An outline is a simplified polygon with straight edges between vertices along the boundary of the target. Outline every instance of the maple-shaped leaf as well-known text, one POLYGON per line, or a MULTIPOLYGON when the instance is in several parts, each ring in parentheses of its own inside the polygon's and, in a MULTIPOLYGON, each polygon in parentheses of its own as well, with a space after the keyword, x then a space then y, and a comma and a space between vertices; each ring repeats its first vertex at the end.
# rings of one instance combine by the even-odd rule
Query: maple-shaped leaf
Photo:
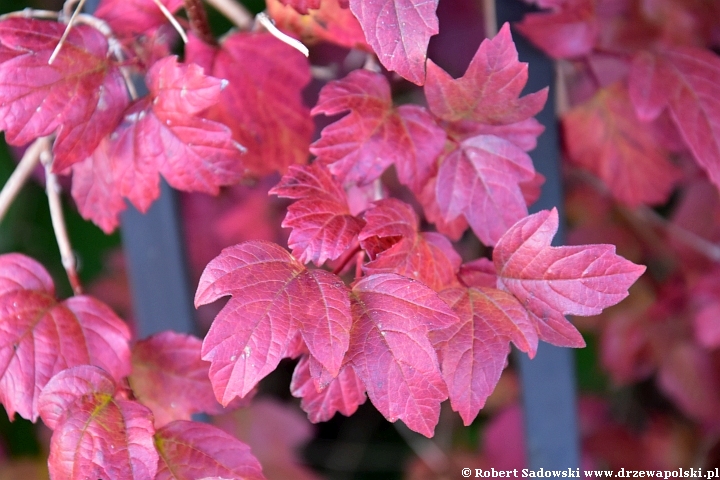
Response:
POLYGON ((528 352, 532 358, 537 350, 538 336, 534 323, 530 319, 526 310, 513 295, 493 288, 474 287, 470 288, 453 288, 442 291, 440 295, 459 317, 460 321, 442 330, 433 332, 432 339, 439 356, 442 370, 449 392, 452 409, 459 412, 466 426, 471 424, 495 387, 506 364, 511 340, 521 351, 528 352))
POLYGON ((352 415, 360 405, 366 401, 365 387, 355 373, 352 366, 348 364, 342 366, 338 375, 321 390, 317 389, 316 382, 311 373, 309 364, 310 356, 303 356, 296 366, 293 374, 290 388, 293 396, 301 399, 301 408, 308 413, 308 418, 314 423, 328 421, 338 412, 346 416, 352 415))
POLYGON ((137 402, 115 397, 116 383, 109 374, 94 366, 80 365, 63 371, 53 377, 43 390, 40 399, 40 413, 44 421, 54 429, 51 441, 48 461, 51 477, 75 480, 121 478, 131 480, 145 480, 155 478, 158 466, 158 456, 153 441, 154 430, 151 411, 137 402), (59 416, 58 410, 65 410, 59 416))
POLYGON ((317 163, 307 166, 292 166, 289 171, 269 193, 297 200, 289 206, 282 227, 293 229, 288 239, 288 245, 293 251, 293 255, 304 263, 313 262, 319 266, 329 259, 334 260, 341 256, 353 242, 363 226, 363 221, 350 214, 346 193, 332 177, 327 169, 317 163))
MULTIPOLYGON (((101 0, 94 15, 108 23, 114 33, 123 36, 132 36, 145 33, 168 22, 168 20, 154 0, 101 0)), ((159 0, 167 10, 173 13, 180 9, 183 5, 183 0, 159 0)))
POLYGON ((253 455, 247 445, 218 428, 207 424, 182 420, 176 420, 155 432, 155 442, 160 458, 156 480, 193 480, 207 476, 212 477, 249 480, 265 480, 260 463, 253 455))
POLYGON ((103 140, 91 157, 73 167, 74 178, 72 193, 82 215, 92 220, 107 232, 111 231, 118 225, 118 214, 125 208, 122 197, 126 197, 143 213, 159 195, 159 173, 176 189, 218 194, 220 186, 235 183, 243 176, 244 168, 241 159, 242 147, 233 140, 229 129, 223 125, 195 115, 216 103, 226 82, 206 75, 198 65, 178 65, 175 57, 166 57, 155 64, 148 72, 146 82, 151 94, 132 105, 125 113, 123 121, 113 134, 103 140))
POLYGON ((10 18, 0 22, 0 47, 13 53, 11 57, 0 64, 0 130, 4 130, 6 140, 13 145, 23 145, 37 138, 56 132, 53 169, 61 171, 90 155, 102 139, 116 127, 129 100, 125 83, 117 62, 111 58, 106 37, 99 31, 87 25, 75 25, 65 40, 62 48, 52 64, 47 63, 67 26, 63 23, 44 21, 26 18, 10 18))
POLYGON ((473 261, 462 264, 458 272, 458 278, 465 286, 472 287, 483 287, 496 288, 497 284, 497 275, 493 261, 486 258, 480 258, 473 261))
POLYGON ((59 303, 55 298, 52 281, 42 266, 33 260, 20 254, 5 254, 0 257, 0 362, 0 400, 11 419, 17 411, 23 418, 35 421, 38 415, 37 403, 41 390, 54 375, 67 368, 83 364, 93 364, 105 368, 116 380, 126 376, 130 372, 129 329, 106 305, 88 296, 76 296, 59 303))
POLYGON ((132 350, 132 372, 128 378, 131 387, 136 398, 153 411, 156 428, 161 427, 174 420, 190 420, 192 414, 202 412, 210 414, 222 413, 222 408, 215 399, 211 383, 208 378, 209 364, 201 360, 202 341, 194 336, 167 331, 152 336, 135 344, 132 350))
POLYGON ((453 121, 469 120, 491 125, 508 124, 519 122, 535 115, 543 108, 548 94, 547 88, 520 98, 521 92, 527 83, 528 75, 527 63, 518 62, 518 54, 511 36, 509 25, 506 23, 495 37, 482 42, 463 77, 456 80, 430 60, 427 69, 427 82, 424 87, 430 111, 444 120, 453 121))
POLYGON ((349 0, 350 9, 362 26, 367 41, 372 47, 381 63, 389 70, 394 71, 411 82, 422 86, 425 82, 425 64, 430 37, 439 32, 439 21, 436 13, 438 0, 349 0))
POLYGON ((355 70, 340 80, 328 83, 321 91, 317 105, 312 110, 313 116, 321 113, 329 116, 351 111, 346 116, 323 129, 321 138, 311 145, 310 149, 320 162, 328 164, 331 172, 344 183, 366 184, 376 179, 393 163, 397 164, 400 181, 418 189, 432 173, 434 162, 445 145, 446 134, 422 107, 407 105, 394 109, 388 81, 383 75, 365 70, 355 70))
POLYGON ((657 55, 641 51, 634 60, 629 79, 630 97, 640 118, 644 120, 655 119, 667 106, 673 120, 696 161, 707 173, 711 181, 720 189, 720 96, 720 85, 715 81, 720 73, 720 58, 712 52, 692 47, 675 47, 666 49, 657 55))
POLYGON ((462 215, 467 221, 480 240, 487 245, 494 245, 498 240, 513 224, 527 215, 527 207, 520 184, 535 179, 535 171, 531 159, 522 149, 502 138, 490 135, 481 135, 464 141, 456 149, 445 156, 439 168, 436 186, 436 200, 440 211, 447 222, 451 221, 462 215))
POLYGON ((311 6, 305 9, 290 6, 288 0, 266 0, 267 11, 278 28, 292 33, 300 37, 304 43, 309 44, 322 40, 349 48, 356 48, 371 51, 371 47, 366 43, 364 34, 360 25, 355 17, 349 9, 343 8, 338 0, 318 0, 311 6))
POLYGON ((193 37, 187 45, 186 61, 196 63, 206 68, 207 73, 227 80, 228 84, 220 96, 220 101, 207 112, 208 118, 221 122, 231 128, 234 139, 247 149, 243 161, 247 169, 258 175, 263 175, 276 171, 284 173, 291 164, 305 164, 308 158, 308 149, 314 126, 308 110, 302 103, 302 91, 311 79, 308 61, 301 53, 267 33, 235 33, 226 37, 219 48, 210 47, 193 37))
POLYGON ((572 109, 563 116, 564 141, 570 160, 591 171, 603 180, 615 198, 633 207, 642 204, 655 204, 664 203, 680 175, 680 171, 670 162, 668 153, 658 144, 648 123, 642 123, 637 119, 626 88, 619 82, 598 91, 592 99, 572 109))
POLYGON ((255 386, 257 382, 276 368, 280 360, 289 354, 288 347, 297 333, 301 334, 311 354, 333 375, 337 375, 348 346, 352 320, 347 288, 340 278, 324 270, 309 270, 285 250, 277 245, 267 242, 253 241, 227 248, 207 266, 201 278, 195 297, 196 306, 206 304, 226 295, 233 296, 217 317, 204 340, 202 351, 203 359, 211 362, 210 377, 217 398, 225 406, 235 396, 243 397, 255 386))
POLYGON ((594 0, 573 0, 554 5, 551 12, 532 13, 525 15, 522 21, 515 24, 516 29, 544 52, 553 58, 557 59, 579 57, 590 53, 598 40, 600 29, 600 25, 596 17, 594 0))
POLYGON ((418 232, 419 219, 410 205, 396 199, 389 198, 378 201, 373 207, 366 212, 364 217, 367 223, 360 234, 360 243, 373 259, 363 267, 368 274, 393 273, 418 280, 436 291, 446 288, 456 282, 456 274, 461 262, 460 256, 456 253, 448 239, 440 234, 432 232, 418 232))
POLYGON ((469 226, 467 221, 463 215, 459 216, 449 221, 446 220, 438 205, 437 194, 437 177, 435 176, 430 178, 423 188, 417 195, 418 200, 423 208, 425 218, 430 222, 434 224, 438 231, 454 241, 458 241, 469 226))
POLYGON ((428 337, 429 331, 444 328, 458 321, 457 317, 435 292, 421 283, 395 274, 378 274, 362 278, 352 288, 352 307, 354 319, 347 358, 357 375, 364 384, 372 404, 391 422, 401 419, 411 429, 430 438, 439 419, 440 403, 449 396, 441 373, 436 353, 428 337))
POLYGON ((565 314, 587 316, 599 314, 605 308, 619 302, 628 295, 628 289, 645 270, 644 266, 637 265, 615 254, 615 247, 611 245, 596 245, 551 247, 551 241, 558 228, 558 212, 554 209, 540 211, 521 220, 511 227, 497 243, 493 252, 493 260, 498 274, 498 287, 513 294, 529 312, 537 327, 540 339, 559 346, 581 347, 585 344, 581 336, 574 326, 565 319, 565 314))

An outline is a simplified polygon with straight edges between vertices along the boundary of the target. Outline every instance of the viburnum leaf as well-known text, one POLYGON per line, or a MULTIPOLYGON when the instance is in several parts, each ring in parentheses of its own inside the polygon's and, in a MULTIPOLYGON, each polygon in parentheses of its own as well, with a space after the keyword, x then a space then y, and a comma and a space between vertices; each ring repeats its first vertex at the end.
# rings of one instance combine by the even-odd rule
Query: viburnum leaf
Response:
POLYGON ((313 262, 319 266, 329 259, 334 260, 341 256, 353 242, 363 226, 363 221, 350 214, 346 193, 326 169, 317 163, 306 166, 292 166, 289 171, 269 193, 297 200, 289 208, 281 226, 292 229, 288 241, 288 246, 293 249, 293 255, 304 263, 313 262))
POLYGON ((460 413, 465 425, 470 425, 499 381, 510 351, 509 342, 513 342, 518 348, 533 357, 537 349, 538 335, 534 324, 530 319, 526 310, 513 295, 493 288, 474 287, 470 288, 452 288, 442 291, 440 296, 457 314, 460 321, 443 330, 433 332, 431 337, 439 355, 444 378, 448 388, 452 408, 460 413))
POLYGON ((103 141, 90 158, 73 166, 74 178, 72 193, 82 215, 92 220, 108 233, 118 225, 118 214, 125 207, 121 197, 126 197, 141 211, 146 211, 159 194, 159 174, 163 175, 170 185, 181 190, 218 194, 220 186, 237 182, 245 171, 241 159, 242 147, 232 139, 230 130, 226 126, 195 115, 217 101, 225 82, 205 75, 197 65, 178 65, 175 57, 167 57, 154 64, 147 74, 146 82, 151 95, 138 101, 127 110, 122 123, 111 136, 103 141))
POLYGON ((308 14, 310 9, 319 9, 321 5, 322 0, 276 0, 280 3, 284 5, 290 6, 303 15, 308 14))
POLYGON ((443 159, 438 172, 436 187, 436 196, 438 207, 447 223, 463 215, 480 240, 487 245, 494 245, 498 240, 513 224, 527 215, 527 208, 520 183, 531 181, 536 175, 531 159, 523 150, 506 140, 492 135, 481 135, 464 141, 443 159))
POLYGON ((227 248, 207 266, 200 280, 195 299, 196 306, 209 303, 223 296, 233 295, 215 320, 203 343, 202 358, 211 362, 210 377, 217 398, 225 406, 236 396, 244 397, 258 381, 276 368, 280 360, 289 354, 288 347, 297 333, 301 334, 311 354, 333 375, 337 375, 348 346, 352 320, 347 288, 340 278, 324 270, 308 270, 285 250, 269 242, 253 241, 227 248))
POLYGON ((586 316, 599 314, 605 308, 619 302, 628 295, 628 289, 645 270, 644 266, 637 265, 615 254, 615 247, 611 245, 598 245, 551 247, 551 241, 558 228, 558 212, 554 209, 550 211, 545 210, 524 218, 511 227, 497 243, 493 252, 493 260, 498 274, 498 287, 513 294, 529 312, 537 327, 540 339, 561 346, 579 347, 584 346, 584 341, 578 331, 564 318, 566 314, 586 316))
MULTIPOLYGON (((108 23, 116 35, 129 36, 145 33, 168 22, 167 19, 154 0, 101 0, 94 15, 108 23)), ((172 14, 183 6, 183 0, 159 0, 172 14)))
POLYGON ((680 176, 680 171, 670 162, 668 153, 656 141, 649 124, 640 122, 636 116, 626 88, 619 82, 598 91, 592 99, 572 109, 563 116, 564 139, 569 159, 594 173, 603 180, 615 198, 633 207, 642 204, 653 204, 664 203, 680 176))
POLYGON ((549 12, 532 13, 525 15, 522 21, 515 24, 516 28, 533 43, 550 56, 557 59, 579 57, 590 53, 598 40, 600 29, 600 25, 596 17, 594 0, 570 0, 572 1, 556 2, 552 6, 546 5, 553 9, 549 12))
POLYGON ((684 140, 697 162, 707 173, 711 181, 720 189, 720 101, 720 87, 715 80, 720 74, 720 60, 715 54, 698 48, 688 47, 673 47, 656 54, 641 51, 634 60, 630 75, 629 84, 630 97, 640 118, 646 120, 654 119, 667 107, 684 140))
POLYGON ((267 33, 237 33, 227 36, 219 48, 210 47, 192 36, 186 48, 186 61, 196 63, 206 68, 207 73, 219 78, 226 79, 229 83, 220 96, 219 102, 207 111, 208 118, 221 122, 231 128, 234 139, 248 150, 243 159, 246 168, 255 174, 262 175, 277 171, 284 173, 291 164, 303 164, 307 162, 309 145, 314 126, 308 110, 303 104, 301 92, 311 79, 308 61, 301 53, 267 33))
POLYGON ((436 13, 438 0, 349 0, 350 9, 362 26, 367 41, 373 48, 380 62, 389 70, 395 71, 403 77, 418 85, 425 83, 425 64, 430 37, 439 32, 439 23, 436 13))
POLYGON ((154 478, 158 467, 158 456, 153 441, 154 430, 151 411, 137 402, 115 397, 115 383, 111 376, 99 368, 88 365, 82 365, 62 371, 47 384, 40 397, 41 413, 44 421, 48 416, 48 422, 54 425, 48 462, 51 478, 78 480, 106 478, 116 478, 144 480, 154 478), (68 409, 59 417, 55 414, 57 406, 55 399, 60 397, 68 409))
POLYGON ((132 372, 128 378, 131 387, 136 398, 153 411, 156 427, 160 428, 174 420, 190 420, 193 413, 218 414, 223 410, 215 398, 211 383, 208 378, 209 364, 201 360, 202 341, 194 336, 167 331, 152 336, 136 343, 132 350, 132 372))
MULTIPOLYGON (((288 0, 266 0, 267 11, 279 28, 298 35, 304 43, 313 43, 322 40, 349 48, 356 48, 371 51, 371 47, 366 42, 362 28, 350 10, 341 6, 339 0, 316 0, 310 8, 300 9, 290 6, 288 0)), ((309 5, 311 2, 301 2, 309 5)))
POLYGON ((301 408, 308 413, 308 418, 314 423, 328 421, 338 412, 346 416, 352 415, 360 405, 366 401, 365 387, 355 373, 352 366, 348 364, 342 366, 338 375, 326 386, 322 390, 318 391, 315 380, 311 374, 309 364, 310 356, 302 356, 295 368, 291 383, 291 391, 294 397, 301 398, 301 408))
POLYGON ((424 87, 429 107, 432 113, 445 120, 452 121, 470 120, 491 125, 516 123, 534 116, 543 108, 548 94, 548 88, 519 98, 528 78, 528 68, 526 63, 519 62, 516 48, 511 36, 509 25, 506 23, 495 37, 483 41, 463 77, 454 79, 429 59, 427 69, 427 82, 424 87))
POLYGON ((436 353, 428 337, 429 331, 444 328, 458 321, 457 317, 435 292, 419 282, 393 274, 378 274, 363 278, 354 285, 352 292, 352 305, 354 320, 347 359, 365 386, 369 397, 374 406, 391 422, 401 419, 411 429, 431 438, 439 418, 440 403, 449 396, 440 369, 436 353))
POLYGON ((117 62, 111 58, 106 37, 99 31, 87 25, 75 25, 64 42, 62 48, 52 64, 47 64, 67 25, 62 23, 23 18, 8 18, 0 22, 0 46, 12 54, 0 64, 0 130, 4 130, 6 140, 13 145, 23 145, 39 137, 57 133, 54 149, 54 171, 61 171, 90 155, 102 139, 116 127, 129 100, 125 84, 117 62))
POLYGON ((397 164, 400 180, 409 185, 420 187, 432 173, 433 162, 445 145, 446 134, 423 108, 410 105, 393 108, 389 83, 383 75, 365 70, 355 70, 342 79, 327 84, 321 91, 317 105, 312 109, 312 114, 336 115, 350 110, 349 114, 323 129, 321 138, 309 148, 321 163, 328 164, 331 172, 344 183, 366 184, 377 178, 393 163, 397 164))
POLYGON ((0 256, 0 361, 0 402, 4 405, 9 417, 13 417, 16 411, 24 418, 36 421, 38 414, 38 398, 42 389, 53 376, 64 369, 81 364, 91 364, 101 366, 117 380, 125 376, 130 372, 129 330, 124 322, 102 303, 88 296, 76 296, 59 303, 55 298, 52 281, 43 267, 33 260, 20 254, 6 254, 0 256))
POLYGON ((473 261, 465 263, 461 265, 458 274, 458 278, 465 286, 472 287, 482 287, 497 288, 497 275, 493 261, 486 258, 480 258, 473 261))
POLYGON ((456 253, 448 239, 442 235, 432 232, 418 232, 419 219, 410 205, 396 199, 388 198, 376 202, 374 206, 366 212, 364 217, 367 223, 359 237, 361 245, 368 253, 372 260, 363 267, 367 274, 394 273, 420 281, 434 290, 439 291, 456 283, 456 274, 461 262, 460 256, 456 253))
POLYGON ((265 480, 261 466, 246 444, 216 427, 207 424, 182 420, 176 420, 155 432, 155 442, 160 458, 156 480, 194 480, 205 476, 223 478, 250 480, 265 480))

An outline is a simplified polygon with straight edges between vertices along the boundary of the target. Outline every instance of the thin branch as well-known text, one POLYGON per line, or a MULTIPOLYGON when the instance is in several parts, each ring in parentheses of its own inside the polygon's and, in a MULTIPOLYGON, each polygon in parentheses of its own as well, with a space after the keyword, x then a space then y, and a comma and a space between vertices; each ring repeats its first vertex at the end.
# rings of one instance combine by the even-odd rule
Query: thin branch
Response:
POLYGON ((185 44, 189 41, 186 33, 175 17, 165 6, 160 0, 152 0, 175 29, 178 33, 185 44))
POLYGON ((345 254, 345 256, 340 259, 338 266, 334 269, 332 273, 338 275, 342 273, 343 271, 350 263, 355 257, 358 253, 363 253, 360 245, 356 244, 354 248, 345 254))
POLYGON ((19 11, 10 12, 2 15, 0 15, 0 21, 10 18, 27 18, 46 19, 50 19, 57 20, 59 16, 58 12, 53 11, 30 9, 32 8, 26 8, 19 11))
POLYGON ((398 433, 401 435, 407 444, 420 459, 439 477, 446 472, 450 464, 449 459, 443 450, 438 447, 433 440, 424 437, 412 431, 403 423, 395 422, 393 425, 398 433))
POLYGON ((667 220, 649 207, 638 207, 637 212, 641 218, 664 229, 669 234, 677 240, 710 259, 716 262, 720 261, 720 245, 712 242, 689 230, 685 229, 674 223, 667 220))
POLYGON ((40 154, 46 147, 46 138, 40 138, 31 144, 25 152, 21 160, 0 192, 0 222, 1 222, 12 203, 14 201, 22 187, 26 182, 39 162, 40 158, 40 154))
POLYGON ((54 61, 59 53, 66 39, 69 34, 73 24, 76 18, 81 11, 83 7, 86 0, 80 0, 67 25, 65 30, 56 47, 50 57, 48 61, 48 65, 51 65, 54 61))
POLYGON ((271 18, 266 13, 262 12, 256 16, 257 22, 261 25, 272 35, 281 41, 289 45, 302 53, 307 57, 309 56, 309 51, 307 47, 298 40, 287 35, 280 31, 275 25, 271 18))
POLYGON ((187 14, 192 32, 199 38, 206 43, 210 45, 216 45, 217 43, 212 33, 205 9, 201 0, 184 0, 184 7, 187 14))
POLYGON ((253 16, 243 5, 233 0, 206 0, 208 4, 215 8, 219 12, 223 15, 241 30, 245 31, 250 29, 253 23, 253 16))
POLYGON ((40 155, 41 160, 45 168, 46 178, 46 187, 52 224, 61 256, 61 261, 69 280, 71 286, 75 295, 82 295, 82 289, 77 272, 76 265, 76 261, 69 238, 62 208, 62 203, 60 195, 61 188, 57 180, 56 174, 52 172, 52 155, 48 141, 40 155))
POLYGON ((496 36, 498 31, 497 18, 495 0, 481 0, 483 12, 484 19, 485 37, 490 38, 496 36))

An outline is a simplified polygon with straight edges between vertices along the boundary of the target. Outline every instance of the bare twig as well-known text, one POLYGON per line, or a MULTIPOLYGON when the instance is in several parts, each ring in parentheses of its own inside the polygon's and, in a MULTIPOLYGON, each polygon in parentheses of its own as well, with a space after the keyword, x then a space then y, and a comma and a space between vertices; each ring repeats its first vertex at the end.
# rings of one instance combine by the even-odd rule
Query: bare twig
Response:
POLYGON ((483 12, 484 20, 485 36, 488 38, 494 37, 498 31, 497 18, 495 0, 481 0, 483 12))
POLYGON ((56 47, 50 57, 48 61, 48 65, 51 65, 54 61, 59 53, 66 39, 69 34, 73 24, 76 18, 81 11, 86 0, 80 0, 76 8, 68 22, 65 30, 56 47))
POLYGON ((38 163, 40 159, 40 154, 46 147, 46 138, 40 138, 30 145, 25 152, 21 160, 0 192, 0 220, 1 222, 12 203, 38 163))
POLYGON ((280 31, 275 25, 271 18, 266 13, 262 12, 256 16, 257 22, 261 25, 272 35, 281 41, 287 44, 301 52, 307 57, 309 56, 309 51, 307 47, 298 40, 287 35, 280 31))
POLYGON ((412 431, 404 424, 396 421, 393 425, 398 433, 401 435, 407 444, 420 459, 438 476, 442 475, 448 469, 450 462, 445 452, 437 446, 433 440, 424 437, 412 431))
POLYGON ((2 15, 0 15, 0 20, 4 20, 10 18, 25 18, 48 19, 52 19, 57 20, 59 16, 58 12, 53 11, 30 9, 32 8, 26 8, 19 11, 10 12, 2 15))
POLYGON ((45 168, 46 178, 46 187, 52 224, 61 256, 61 261, 69 280, 71 286, 75 295, 82 295, 82 289, 77 272, 75 255, 74 255, 69 238, 62 208, 62 203, 60 195, 61 188, 57 180, 57 176, 52 171, 52 156, 49 142, 47 142, 44 149, 40 152, 40 158, 45 168))
POLYGON ((174 16, 165 6, 160 0, 152 0, 178 33, 185 44, 189 41, 185 31, 174 16))
POLYGON ((720 245, 712 242, 689 230, 685 229, 663 217, 649 207, 639 207, 636 211, 641 218, 662 228, 675 239, 683 243, 699 253, 716 262, 720 261, 720 245))
POLYGON ((206 0, 208 4, 215 8, 219 12, 223 15, 241 30, 249 30, 253 23, 253 16, 243 5, 234 0, 206 0))
POLYGON ((184 0, 184 7, 188 17, 191 30, 196 36, 204 42, 210 45, 216 45, 217 43, 212 33, 205 9, 201 0, 184 0))

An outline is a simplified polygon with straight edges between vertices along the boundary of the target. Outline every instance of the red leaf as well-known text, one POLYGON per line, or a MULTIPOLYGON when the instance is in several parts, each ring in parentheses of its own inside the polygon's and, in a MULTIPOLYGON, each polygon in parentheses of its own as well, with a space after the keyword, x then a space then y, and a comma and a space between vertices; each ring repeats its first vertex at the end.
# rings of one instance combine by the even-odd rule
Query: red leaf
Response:
POLYGON ((292 229, 287 245, 293 249, 293 255, 304 263, 313 262, 320 267, 327 259, 334 260, 341 256, 353 242, 363 226, 363 221, 350 214, 345 191, 332 177, 326 169, 316 163, 308 166, 292 166, 289 171, 269 193, 284 197, 298 200, 288 207, 288 212, 282 224, 283 227, 292 229))
POLYGON ((117 225, 117 214, 125 208, 121 197, 126 197, 141 211, 146 211, 159 194, 159 172, 173 187, 183 190, 218 194, 220 186, 235 183, 244 173, 241 158, 241 147, 232 140, 230 130, 223 125, 194 115, 217 101, 224 82, 216 78, 204 76, 198 65, 178 65, 174 56, 159 61, 149 70, 146 81, 151 95, 137 102, 126 111, 124 121, 110 137, 102 142, 91 157, 72 168, 75 175, 72 194, 83 216, 94 221, 108 233, 117 225))
MULTIPOLYGON (((167 18, 158 7, 154 0, 102 0, 94 14, 108 23, 115 34, 123 36, 131 36, 147 32, 168 22, 167 18)), ((175 12, 183 6, 183 0, 161 0, 162 4, 171 12, 175 12)))
POLYGON ((619 82, 598 91, 592 99, 566 113, 563 118, 564 137, 569 159, 589 170, 602 179, 617 199, 633 207, 642 204, 660 204, 666 201, 674 185, 680 177, 680 171, 670 162, 667 152, 657 143, 649 124, 640 122, 636 117, 626 89, 619 82))
POLYGON ((290 6, 294 9, 301 14, 308 14, 310 9, 319 9, 321 5, 322 0, 278 0, 281 4, 285 5, 290 6))
POLYGON ((487 245, 494 245, 508 228, 527 214, 527 208, 520 184, 531 180, 536 176, 530 157, 522 150, 510 142, 491 135, 483 135, 466 140, 455 150, 446 156, 440 166, 437 178, 436 189, 437 203, 446 223, 463 215, 480 240, 487 245))
POLYGON ((354 321, 347 358, 364 385, 374 406, 391 422, 401 419, 411 429, 431 438, 439 418, 440 403, 447 398, 447 388, 443 380, 435 351, 428 338, 429 330, 439 329, 458 321, 455 315, 437 294, 421 283, 393 274, 381 274, 365 277, 354 285, 352 303, 354 321))
POLYGON ((321 91, 318 103, 312 110, 313 116, 322 113, 328 116, 350 111, 348 115, 323 129, 321 138, 312 145, 310 150, 322 162, 328 164, 331 172, 344 183, 366 184, 376 179, 393 163, 397 164, 400 180, 409 185, 420 187, 432 173, 433 163, 444 147, 446 135, 435 123, 431 116, 422 108, 415 106, 403 106, 394 110, 388 81, 382 75, 365 70, 355 70, 341 80, 328 83, 321 91))
MULTIPOLYGON (((279 28, 296 34, 306 43, 312 43, 322 40, 349 48, 355 48, 370 51, 371 47, 366 43, 362 28, 350 10, 341 6, 339 0, 315 0, 312 5, 305 8, 299 8, 287 0, 266 0, 266 6, 268 13, 273 19, 279 28)), ((310 4, 310 2, 301 1, 302 4, 310 4)))
POLYGON ((251 452, 247 445, 216 427, 202 423, 179 420, 166 425, 155 433, 155 440, 160 458, 156 480, 193 480, 206 477, 231 478, 241 478, 245 480, 265 480, 261 465, 251 452))
POLYGON ((346 416, 351 416, 366 399, 365 387, 355 373, 351 365, 345 364, 340 370, 339 374, 326 386, 319 392, 309 367, 309 356, 302 356, 294 371, 290 388, 294 397, 301 398, 301 408, 307 413, 311 422, 315 423, 328 421, 338 412, 346 416))
POLYGON ((203 343, 203 359, 211 362, 210 377, 217 398, 225 406, 236 394, 243 398, 258 381, 276 368, 280 360, 288 355, 288 346, 296 333, 300 332, 312 355, 335 376, 338 372, 348 347, 351 319, 347 288, 338 277, 322 270, 309 271, 286 251, 275 244, 257 241, 244 243, 226 249, 205 268, 195 298, 196 306, 209 303, 223 296, 232 295, 231 299, 215 320, 203 343))
POLYGON ((684 140, 698 163, 707 173, 712 182, 720 188, 720 105, 717 101, 720 96, 720 87, 715 80, 720 76, 720 60, 715 54, 701 49, 688 47, 678 47, 667 49, 657 56, 643 51, 634 61, 630 76, 630 97, 640 118, 647 120, 657 117, 663 109, 667 107, 684 140))
POLYGON ((190 420, 192 414, 202 412, 210 414, 222 413, 222 408, 216 401, 211 384, 208 378, 209 364, 201 360, 201 340, 192 336, 166 331, 136 343, 132 351, 133 370, 128 380, 136 398, 153 411, 156 427, 161 427, 175 420, 190 420))
POLYGON ((93 298, 85 296, 76 296, 59 303, 54 297, 54 289, 50 278, 43 268, 33 260, 17 254, 0 255, 0 321, 3 326, 0 332, 0 400, 5 407, 10 418, 17 412, 24 418, 36 421, 38 414, 38 397, 42 389, 55 374, 69 367, 84 364, 94 364, 103 368, 118 380, 130 372, 130 354, 128 344, 130 333, 126 325, 106 306, 93 298))
POLYGON ((208 110, 208 118, 221 122, 231 128, 234 139, 248 149, 243 158, 246 168, 259 176, 276 171, 284 173, 290 164, 307 163, 308 149, 314 126, 307 108, 303 106, 301 92, 311 79, 308 61, 301 53, 268 34, 235 33, 226 38, 219 49, 213 49, 192 37, 187 46, 187 61, 197 63, 205 67, 209 74, 219 78, 227 79, 229 83, 220 96, 220 101, 208 110))
POLYGON ((469 287, 480 287, 497 288, 497 275, 493 261, 486 258, 480 258, 462 265, 461 266, 457 275, 463 284, 469 287))
POLYGON ((483 41, 463 77, 454 79, 432 61, 428 61, 427 82, 424 88, 430 110, 440 118, 450 121, 470 120, 491 125, 516 123, 534 116, 544 107, 548 92, 547 88, 535 93, 518 98, 528 79, 527 64, 518 62, 518 54, 511 37, 509 25, 505 24, 494 38, 483 41))
POLYGON ((425 61, 427 57, 427 49, 430 37, 440 32, 436 11, 439 0, 350 0, 349 4, 352 12, 359 21, 365 33, 365 37, 376 53, 380 62, 389 70, 395 71, 403 77, 419 85, 425 83, 425 61))
POLYGON ((429 181, 418 195, 418 200, 423 207, 424 213, 427 220, 435 225, 439 232, 443 233, 452 240, 457 241, 468 227, 468 224, 464 216, 460 216, 450 221, 446 221, 438 205, 437 196, 437 177, 431 177, 429 181))
POLYGON ((456 283, 456 273, 462 260, 455 251, 447 238, 437 233, 418 233, 418 218, 410 206, 396 199, 389 198, 376 202, 374 207, 367 211, 364 218, 367 222, 359 237, 361 244, 373 260, 365 265, 364 269, 368 274, 393 273, 418 280, 437 291, 456 283))
POLYGON ((586 316, 599 314, 605 308, 619 302, 628 295, 627 290, 644 271, 645 267, 634 264, 615 254, 615 246, 609 245, 550 247, 551 241, 558 228, 558 212, 554 209, 550 211, 545 210, 529 216, 513 225, 498 242, 492 255, 498 276, 498 287, 511 293, 527 308, 537 326, 540 339, 556 345, 577 347, 584 346, 582 335, 562 316, 568 314, 586 316))
POLYGON ((589 54, 597 42, 600 30, 595 14, 595 2, 591 0, 566 1, 561 5, 556 5, 552 12, 532 13, 525 16, 521 22, 515 24, 516 28, 533 43, 550 56, 557 59, 579 57, 589 54))
POLYGON ((103 478, 116 478, 144 480, 155 477, 158 464, 158 457, 153 441, 152 413, 147 408, 136 402, 115 398, 109 387, 115 384, 109 375, 96 367, 84 365, 65 370, 54 377, 42 392, 41 401, 42 405, 52 405, 55 397, 64 397, 67 401, 72 395, 77 395, 61 418, 52 417, 55 427, 51 441, 48 463, 51 477, 75 480, 103 478))
POLYGON ((100 31, 86 25, 76 25, 65 40, 59 54, 51 65, 47 64, 67 25, 61 23, 22 18, 10 18, 0 22, 0 44, 13 52, 13 56, 0 64, 0 130, 4 130, 8 142, 15 145, 23 145, 39 137, 58 132, 54 148, 54 171, 61 171, 91 154, 103 137, 111 132, 121 119, 122 112, 129 102, 124 81, 117 64, 110 58, 107 39, 100 31))
POLYGON ((441 292, 441 298, 453 308, 460 321, 442 330, 433 332, 432 340, 439 355, 444 378, 447 384, 452 408, 460 413, 466 426, 471 424, 495 387, 506 364, 510 341, 532 358, 537 350, 538 334, 526 311, 517 299, 509 294, 493 288, 453 288, 441 292))

